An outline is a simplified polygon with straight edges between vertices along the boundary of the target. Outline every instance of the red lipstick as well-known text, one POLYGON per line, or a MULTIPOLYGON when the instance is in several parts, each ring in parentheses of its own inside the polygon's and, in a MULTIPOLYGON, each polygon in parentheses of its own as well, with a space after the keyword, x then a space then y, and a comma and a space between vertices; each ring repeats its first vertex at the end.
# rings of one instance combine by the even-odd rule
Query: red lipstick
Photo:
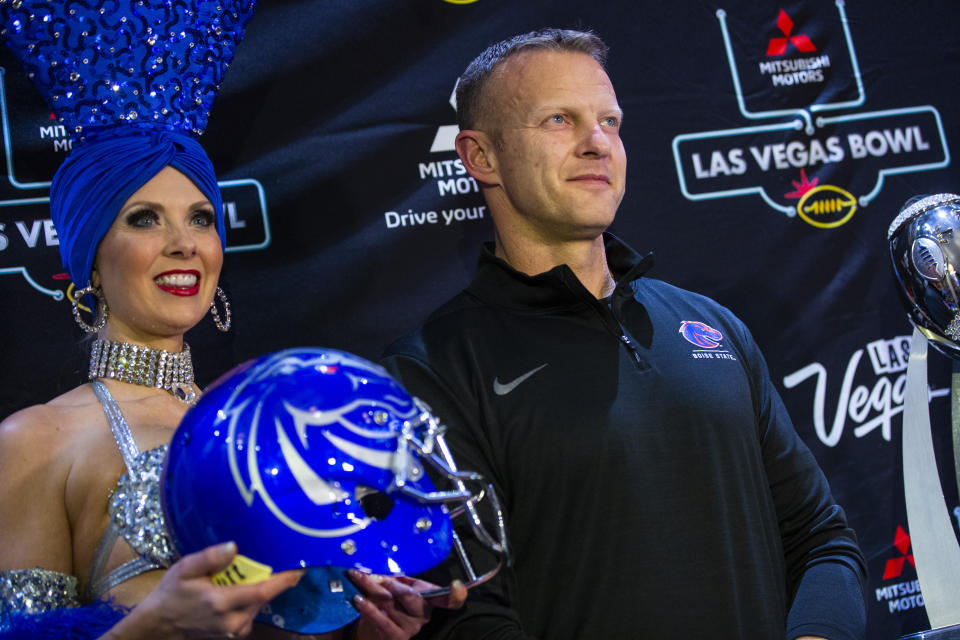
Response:
POLYGON ((155 276, 154 280, 157 287, 166 292, 179 296, 191 296, 196 295, 199 291, 199 285, 201 277, 199 272, 195 270, 169 270, 155 276))

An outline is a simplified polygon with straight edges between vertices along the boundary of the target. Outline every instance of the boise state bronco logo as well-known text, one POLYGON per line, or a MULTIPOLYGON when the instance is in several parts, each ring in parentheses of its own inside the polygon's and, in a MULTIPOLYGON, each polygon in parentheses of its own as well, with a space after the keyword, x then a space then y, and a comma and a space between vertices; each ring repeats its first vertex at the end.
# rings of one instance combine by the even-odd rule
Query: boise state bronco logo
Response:
POLYGON ((682 321, 679 332, 683 338, 696 346, 709 349, 713 349, 719 347, 723 339, 723 334, 719 331, 702 322, 696 321, 682 321))
POLYGON ((399 470, 416 479, 424 474, 416 460, 398 445, 398 427, 390 424, 414 417, 419 410, 380 367, 344 352, 327 351, 316 354, 306 351, 302 353, 281 354, 248 371, 219 412, 233 444, 229 449, 229 469, 247 506, 251 507, 257 494, 272 514, 291 529, 308 536, 324 538, 347 535, 365 528, 370 522, 361 512, 352 516, 346 506, 357 506, 349 474, 328 467, 353 468, 361 464, 372 469, 365 474, 370 485, 383 492, 390 477, 399 470), (300 496, 289 490, 293 485, 302 490, 300 496), (376 484, 379 469, 383 487, 376 484), (336 521, 344 526, 328 527, 336 521))

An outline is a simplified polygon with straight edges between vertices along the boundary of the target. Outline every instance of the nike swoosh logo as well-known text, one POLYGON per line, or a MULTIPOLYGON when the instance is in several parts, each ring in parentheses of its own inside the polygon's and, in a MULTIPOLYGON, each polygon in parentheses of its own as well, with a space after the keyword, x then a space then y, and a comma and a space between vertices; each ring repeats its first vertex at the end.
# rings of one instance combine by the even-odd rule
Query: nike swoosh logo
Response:
POLYGON ((507 383, 500 383, 497 377, 495 378, 493 384, 493 389, 495 394, 501 396, 506 395, 513 391, 519 385, 539 371, 546 367, 548 363, 544 363, 544 364, 530 371, 507 383))

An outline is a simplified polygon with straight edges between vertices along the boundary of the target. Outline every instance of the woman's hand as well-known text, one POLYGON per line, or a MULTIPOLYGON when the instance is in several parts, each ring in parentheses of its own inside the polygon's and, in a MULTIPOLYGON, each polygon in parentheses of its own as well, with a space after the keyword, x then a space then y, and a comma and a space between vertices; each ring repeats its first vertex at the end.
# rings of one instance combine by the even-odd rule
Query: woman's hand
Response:
POLYGON ((228 543, 209 547, 201 551, 185 556, 171 566, 151 593, 104 637, 113 640, 140 638, 163 639, 200 638, 242 638, 251 632, 254 618, 264 604, 299 581, 301 572, 293 571, 279 573, 259 583, 224 586, 215 585, 211 580, 211 575, 229 566, 238 552, 234 543, 228 543))
POLYGON ((433 609, 437 607, 455 609, 462 606, 467 596, 467 589, 458 579, 451 583, 451 594, 427 599, 421 597, 420 592, 436 588, 435 584, 407 577, 388 577, 366 574, 351 569, 349 576, 363 594, 354 597, 354 603, 361 616, 352 630, 350 637, 356 640, 406 640, 414 635, 428 622, 433 609))

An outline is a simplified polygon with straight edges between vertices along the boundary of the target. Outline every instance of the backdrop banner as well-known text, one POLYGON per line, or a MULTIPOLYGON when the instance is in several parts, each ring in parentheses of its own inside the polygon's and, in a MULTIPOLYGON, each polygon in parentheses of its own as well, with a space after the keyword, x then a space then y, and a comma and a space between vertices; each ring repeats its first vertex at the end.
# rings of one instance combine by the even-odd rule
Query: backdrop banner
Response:
MULTIPOLYGON (((612 231, 639 251, 653 250, 657 262, 649 275, 715 298, 738 314, 753 331, 798 430, 821 464, 860 538, 869 563, 867 638, 879 640, 929 628, 913 562, 901 476, 901 420, 911 329, 893 279, 885 231, 902 204, 912 195, 960 191, 960 176, 950 151, 960 145, 960 37, 960 6, 957 2, 688 0, 684 2, 452 0, 273 0, 261 3, 235 58, 202 140, 220 175, 227 225, 227 252, 222 284, 233 305, 234 329, 222 335, 206 320, 188 335, 202 385, 239 362, 285 347, 314 345, 348 350, 370 359, 465 285, 473 274, 480 243, 492 237, 489 215, 476 182, 467 175, 454 150, 453 85, 468 62, 490 42, 542 26, 592 28, 611 45, 609 71, 625 114, 623 136, 629 157, 627 194, 612 231)), ((59 394, 84 380, 88 347, 70 314, 71 285, 62 268, 48 208, 49 183, 71 142, 6 48, 0 51, 0 107, 4 176, 0 176, 1 416, 59 394)), ((946 504, 960 522, 950 434, 950 362, 932 351, 929 372, 930 411, 946 504)))

